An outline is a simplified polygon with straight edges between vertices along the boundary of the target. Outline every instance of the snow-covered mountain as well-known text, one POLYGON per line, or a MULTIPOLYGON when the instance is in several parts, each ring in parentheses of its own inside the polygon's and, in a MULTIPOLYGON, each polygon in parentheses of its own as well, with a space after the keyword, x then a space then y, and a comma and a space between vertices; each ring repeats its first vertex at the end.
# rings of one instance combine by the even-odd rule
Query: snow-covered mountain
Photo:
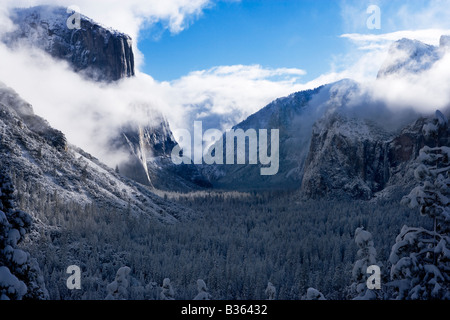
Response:
POLYGON ((426 44, 417 40, 413 40, 405 38, 397 41, 392 44, 389 50, 387 58, 381 67, 378 73, 378 78, 388 77, 389 75, 404 76, 410 73, 419 73, 427 70, 432 67, 433 64, 441 58, 443 54, 450 46, 450 36, 444 36, 441 37, 439 46, 435 46, 426 44))
MULTIPOLYGON (((331 194, 345 194, 354 198, 369 199, 378 196, 387 196, 404 192, 412 187, 415 181, 413 175, 422 146, 450 145, 449 132, 442 132, 439 136, 432 139, 425 135, 422 128, 435 114, 421 114, 407 108, 394 111, 385 104, 373 102, 368 95, 357 94, 358 98, 349 105, 343 103, 342 107, 328 110, 323 117, 314 124, 309 152, 306 161, 301 190, 308 197, 318 197, 331 194)), ((386 60, 378 73, 377 82, 387 77, 406 77, 419 74, 429 69, 442 58, 448 47, 448 36, 442 36, 438 47, 425 44, 416 40, 402 39, 393 43, 386 60)), ((450 114, 450 108, 443 110, 448 118, 450 114)), ((350 89, 349 95, 358 90, 350 89)))
MULTIPOLYGON (((236 189, 262 189, 266 190, 283 189, 298 189, 301 185, 305 162, 309 147, 312 126, 335 101, 330 99, 330 95, 339 95, 340 85, 331 84, 315 89, 294 93, 286 97, 277 99, 256 113, 250 116, 245 120, 232 128, 245 130, 252 129, 258 130, 263 129, 279 129, 280 142, 279 159, 279 172, 272 176, 260 176, 261 165, 231 165, 203 166, 203 172, 217 188, 236 189)), ((343 81, 339 84, 350 83, 347 81, 343 81)), ((226 144, 226 136, 223 140, 226 144)))
MULTIPOLYGON (((382 103, 374 102, 368 94, 362 90, 359 84, 350 80, 344 80, 312 90, 295 93, 285 98, 278 99, 233 128, 245 129, 280 129, 280 166, 278 174, 273 176, 260 176, 258 165, 215 165, 204 169, 214 186, 227 189, 262 190, 287 189, 300 189, 302 194, 312 198, 333 194, 347 195, 353 198, 368 199, 378 195, 388 195, 396 191, 408 190, 413 182, 413 168, 417 167, 416 159, 423 144, 434 145, 434 141, 427 141, 422 131, 426 119, 413 110, 406 108, 402 111, 393 111, 382 103)), ((417 74, 428 69, 443 56, 449 42, 449 37, 442 36, 440 47, 430 46, 418 41, 403 39, 394 43, 385 62, 378 75, 378 79, 394 75, 401 77, 411 73, 417 74)), ((440 136, 441 143, 448 144, 448 132, 440 136)), ((448 116, 449 110, 443 110, 448 116)))
MULTIPOLYGON (((190 211, 164 200, 157 196, 148 188, 122 176, 79 148, 70 144, 61 132, 50 127, 45 120, 35 115, 31 105, 21 99, 12 89, 0 84, 0 166, 8 171, 13 178, 17 190, 21 197, 29 198, 29 203, 33 203, 32 198, 37 196, 44 197, 56 197, 63 202, 97 206, 120 212, 134 212, 135 214, 169 223, 175 222, 188 216, 190 211)), ((32 207, 26 209, 35 214, 32 207)))

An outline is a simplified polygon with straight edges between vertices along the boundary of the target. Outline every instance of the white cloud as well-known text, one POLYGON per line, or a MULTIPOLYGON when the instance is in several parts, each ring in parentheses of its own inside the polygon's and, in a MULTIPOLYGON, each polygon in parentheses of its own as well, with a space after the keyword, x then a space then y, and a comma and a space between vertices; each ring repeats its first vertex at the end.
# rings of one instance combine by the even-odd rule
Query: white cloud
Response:
POLYGON ((450 107, 450 51, 447 51, 445 55, 439 60, 428 70, 418 73, 404 74, 400 77, 394 76, 364 83, 365 91, 371 96, 373 100, 383 102, 390 108, 394 110, 400 110, 410 108, 422 113, 430 113, 437 109, 444 109, 450 107))
POLYGON ((184 116, 180 106, 167 104, 165 89, 166 85, 155 82, 151 77, 140 73, 134 78, 128 78, 113 84, 105 84, 88 81, 72 71, 67 63, 56 60, 39 50, 31 50, 27 48, 10 49, 0 44, 0 81, 15 90, 23 99, 32 104, 35 113, 48 121, 53 127, 62 131, 66 136, 69 142, 82 148, 112 167, 116 164, 123 155, 118 153, 114 154, 108 148, 111 139, 120 136, 120 128, 130 122, 136 125, 146 125, 159 124, 162 119, 155 117, 161 112, 169 114, 175 122, 177 117, 184 116))
POLYGON ((146 24, 150 24, 159 21, 163 21, 171 32, 176 33, 181 32, 189 23, 192 18, 198 17, 207 6, 211 5, 211 0, 128 0, 126 1, 120 0, 17 0, 2 0, 4 7, 25 7, 50 4, 67 7, 74 5, 80 8, 81 13, 106 26, 128 34, 137 40, 140 29, 146 24))
POLYGON ((440 36, 450 34, 450 29, 426 29, 422 30, 406 30, 387 33, 375 34, 364 34, 360 33, 344 34, 340 37, 349 40, 354 48, 344 55, 336 57, 336 62, 330 73, 321 76, 319 79, 336 80, 346 78, 350 78, 361 82, 370 81, 376 78, 377 73, 387 57, 389 49, 394 42, 404 38, 420 41, 427 44, 435 46, 439 46, 440 36))
POLYGON ((207 70, 193 72, 181 78, 170 83, 170 90, 175 94, 167 98, 175 104, 182 105, 189 111, 188 117, 192 125, 194 120, 201 119, 205 122, 205 126, 210 128, 225 129, 243 120, 251 114, 257 111, 276 98, 287 95, 293 92, 305 88, 298 81, 301 76, 305 74, 303 70, 292 68, 269 69, 258 65, 235 65, 215 67, 207 70))

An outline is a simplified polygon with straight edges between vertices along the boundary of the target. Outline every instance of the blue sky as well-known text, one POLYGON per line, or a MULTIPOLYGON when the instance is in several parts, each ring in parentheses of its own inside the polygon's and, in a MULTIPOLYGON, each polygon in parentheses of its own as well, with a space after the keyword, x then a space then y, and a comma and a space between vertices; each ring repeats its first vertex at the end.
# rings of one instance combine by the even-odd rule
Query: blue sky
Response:
POLYGON ((272 68, 294 68, 307 69, 308 75, 304 78, 310 78, 327 71, 332 54, 344 50, 345 42, 338 37, 344 30, 340 17, 341 13, 339 1, 313 0, 300 1, 296 0, 277 1, 271 0, 244 0, 239 2, 219 2, 211 8, 204 10, 203 14, 186 29, 178 34, 171 34, 167 31, 161 34, 161 24, 155 26, 142 32, 139 48, 145 55, 145 64, 142 70, 158 80, 174 80, 192 71, 208 69, 214 66, 243 64, 248 65, 256 64, 272 68))
POLYGON ((204 70, 217 66, 242 64, 247 65, 258 64, 265 68, 298 68, 307 71, 302 81, 309 81, 330 70, 338 59, 354 49, 353 44, 341 35, 348 33, 378 34, 420 28, 443 27, 441 21, 445 21, 447 10, 433 12, 433 19, 416 21, 415 16, 440 5, 448 7, 449 1, 435 1, 415 0, 407 1, 393 0, 387 1, 377 0, 242 0, 240 1, 217 1, 205 7, 199 17, 190 19, 190 23, 183 31, 174 34, 165 29, 165 22, 161 21, 140 32, 139 48, 145 56, 144 64, 141 69, 159 81, 171 81, 196 70, 204 70), (366 26, 366 22, 370 15, 366 11, 367 7, 374 4, 381 8, 382 29, 369 30, 366 26), (408 20, 407 14, 415 15, 408 20))

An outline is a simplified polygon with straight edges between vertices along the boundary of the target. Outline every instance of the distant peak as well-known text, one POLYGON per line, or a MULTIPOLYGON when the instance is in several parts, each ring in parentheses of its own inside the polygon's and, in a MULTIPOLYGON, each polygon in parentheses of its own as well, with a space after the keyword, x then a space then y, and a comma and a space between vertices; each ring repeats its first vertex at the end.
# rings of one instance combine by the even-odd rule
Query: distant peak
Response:
MULTIPOLYGON (((419 73, 429 69, 437 61, 441 58, 441 55, 438 47, 424 43, 420 41, 406 38, 393 42, 389 50, 388 56, 381 68, 378 74, 378 78, 381 78, 393 75, 399 75, 411 73, 419 73)), ((444 37, 444 43, 446 41, 444 37)))

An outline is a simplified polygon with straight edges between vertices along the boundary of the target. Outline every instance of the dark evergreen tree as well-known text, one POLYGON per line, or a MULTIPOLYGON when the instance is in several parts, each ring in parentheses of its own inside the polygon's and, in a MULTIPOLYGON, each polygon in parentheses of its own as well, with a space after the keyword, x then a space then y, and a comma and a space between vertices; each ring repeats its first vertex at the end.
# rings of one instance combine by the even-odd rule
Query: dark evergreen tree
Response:
POLYGON ((48 299, 48 294, 37 261, 31 258, 29 253, 22 250, 18 246, 30 229, 32 222, 32 217, 28 214, 16 208, 14 193, 14 187, 9 176, 3 168, 0 172, 0 299, 16 300, 27 299, 48 299))

